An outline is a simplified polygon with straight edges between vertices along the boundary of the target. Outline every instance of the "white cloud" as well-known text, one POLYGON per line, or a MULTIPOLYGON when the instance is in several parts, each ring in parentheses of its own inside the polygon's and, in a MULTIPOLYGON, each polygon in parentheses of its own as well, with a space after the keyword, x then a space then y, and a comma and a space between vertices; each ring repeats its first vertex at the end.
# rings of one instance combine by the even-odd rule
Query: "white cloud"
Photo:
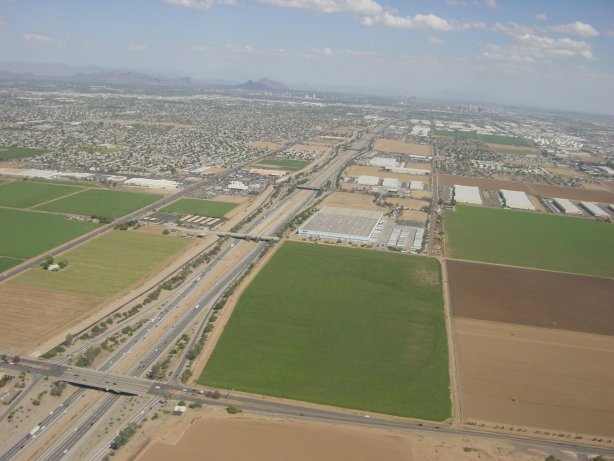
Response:
POLYGON ((578 21, 572 23, 550 26, 548 29, 554 32, 565 34, 577 35, 583 37, 595 37, 599 35, 599 33, 592 25, 578 21))
POLYGON ((480 57, 488 59, 531 62, 548 58, 579 58, 589 60, 594 58, 591 45, 587 42, 574 40, 569 38, 563 38, 555 39, 551 37, 537 35, 530 33, 524 33, 522 34, 512 35, 515 43, 508 45, 503 45, 487 44, 484 49, 480 57))
POLYGON ((535 17, 537 20, 546 21, 548 18, 546 14, 544 13, 539 13, 535 15, 535 17))
POLYGON ((485 0, 484 5, 489 8, 496 9, 498 6, 496 0, 485 0))
POLYGON ((22 39, 27 42, 30 43, 50 43, 55 42, 57 41, 53 38, 45 35, 39 34, 24 34, 26 35, 22 35, 22 39))
POLYGON ((444 44, 444 40, 440 38, 436 37, 428 37, 428 42, 433 45, 442 45, 444 44))
POLYGON ((214 4, 227 5, 236 5, 236 0, 165 0, 166 3, 183 7, 188 8, 200 10, 207 10, 211 8, 214 4))
POLYGON ((374 0, 257 0, 261 3, 279 7, 297 9, 325 14, 340 13, 348 14, 360 20, 366 26, 379 25, 394 28, 445 31, 458 31, 485 27, 482 22, 455 22, 444 19, 432 14, 417 14, 413 16, 400 16, 393 10, 385 8, 374 0))

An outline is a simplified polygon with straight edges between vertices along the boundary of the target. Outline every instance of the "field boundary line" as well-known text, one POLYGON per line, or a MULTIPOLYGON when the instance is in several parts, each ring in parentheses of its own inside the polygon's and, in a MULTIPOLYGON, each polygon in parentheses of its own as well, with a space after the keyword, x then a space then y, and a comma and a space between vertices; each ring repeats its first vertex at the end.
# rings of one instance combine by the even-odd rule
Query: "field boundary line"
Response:
MULTIPOLYGON (((81 193, 87 190, 89 190, 89 188, 81 188, 81 186, 71 186, 74 187, 78 187, 82 190, 80 190, 49 200, 34 205, 31 207, 25 209, 29 210, 34 209, 40 206, 42 206, 55 201, 58 200, 74 195, 81 193)), ((36 211, 46 211, 44 210, 33 210, 36 211)), ((60 213, 58 214, 62 214, 64 213, 60 213)))

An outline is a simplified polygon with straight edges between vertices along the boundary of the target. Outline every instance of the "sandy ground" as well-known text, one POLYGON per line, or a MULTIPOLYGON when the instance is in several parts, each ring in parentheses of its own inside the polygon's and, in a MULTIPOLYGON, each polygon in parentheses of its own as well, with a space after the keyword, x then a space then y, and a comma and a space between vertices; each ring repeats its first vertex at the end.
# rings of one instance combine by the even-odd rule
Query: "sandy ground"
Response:
POLYGON ((466 420, 497 422, 517 426, 565 432, 606 436, 614 436, 614 366, 614 337, 464 319, 454 320, 463 414, 466 420))
POLYGON ((584 200, 607 204, 614 203, 614 193, 605 189, 601 190, 590 188, 576 188, 546 185, 542 184, 530 183, 527 185, 532 193, 550 198, 565 198, 573 200, 584 200))
POLYGON ((300 150, 304 150, 320 152, 320 153, 324 152, 330 148, 330 144, 316 143, 312 144, 308 143, 304 144, 297 144, 292 146, 291 149, 300 150))
POLYGON ((407 208, 418 209, 422 207, 430 205, 430 202, 415 199, 411 198, 389 197, 386 201, 391 204, 396 205, 402 206, 407 208))
MULTIPOLYGON (((236 461, 240 460, 261 461, 286 460, 299 461, 340 461, 344 460, 361 461, 383 460, 390 461, 446 460, 455 461, 513 459, 523 461, 542 461, 547 454, 543 451, 522 449, 507 443, 497 443, 476 438, 432 435, 419 432, 408 432, 337 425, 305 421, 291 421, 249 414, 230 416, 221 411, 201 410, 197 417, 194 412, 181 418, 171 417, 152 435, 152 441, 136 460, 141 461, 152 461, 178 459, 185 461, 207 459, 219 461, 236 461)), ((118 459, 127 459, 125 455, 118 459)))
POLYGON ((422 199, 430 201, 432 198, 432 192, 427 190, 411 190, 410 193, 410 197, 417 199, 422 199))
POLYGON ((374 196, 367 194, 344 192, 334 192, 325 198, 322 202, 322 206, 327 206, 358 209, 377 211, 384 211, 384 208, 377 206, 374 201, 374 196))
POLYGON ((523 183, 501 180, 473 177, 460 176, 443 174, 438 174, 438 184, 441 186, 446 186, 451 187, 455 185, 475 186, 481 189, 491 191, 498 191, 502 189, 530 192, 529 188, 523 183))
POLYGON ((527 155, 525 154, 534 155, 539 155, 541 151, 537 148, 533 147, 515 146, 511 145, 491 144, 485 144, 494 152, 506 154, 514 154, 527 155))
POLYGON ((406 162, 404 167, 407 168, 412 168, 426 170, 431 171, 431 165, 430 163, 422 162, 414 162, 408 161, 410 162, 406 162))
POLYGON ((235 203, 243 203, 249 200, 251 198, 247 196, 237 195, 216 195, 210 200, 217 201, 235 203))
POLYGON ((409 143, 404 141, 380 138, 377 138, 372 148, 377 151, 392 152, 394 153, 409 154, 421 156, 431 156, 432 154, 431 144, 421 144, 409 143))
POLYGON ((403 210, 401 213, 400 218, 402 219, 415 221, 419 222, 424 223, 427 221, 428 215, 427 213, 421 211, 409 210, 403 210))
POLYGON ((113 190, 131 192, 139 192, 152 194, 169 195, 177 192, 177 189, 160 189, 144 187, 130 186, 121 186, 113 189, 113 190))
POLYGON ((610 279, 536 270, 452 260, 448 260, 447 265, 452 301, 452 313, 458 317, 499 322, 614 336, 614 316, 612 316, 612 296, 614 292, 614 280, 610 279))
POLYGON ((550 172, 556 175, 566 176, 570 177, 579 178, 583 178, 586 176, 585 175, 577 171, 570 168, 560 167, 550 167, 548 166, 544 168, 550 172))
POLYGON ((266 141, 253 141, 249 143, 250 148, 251 147, 258 148, 262 148, 270 150, 276 150, 282 147, 282 145, 274 142, 266 141))
POLYGON ((157 224, 150 224, 152 225, 147 225, 139 227, 140 228, 133 230, 136 232, 161 235, 165 231, 163 230, 167 230, 167 227, 157 224))

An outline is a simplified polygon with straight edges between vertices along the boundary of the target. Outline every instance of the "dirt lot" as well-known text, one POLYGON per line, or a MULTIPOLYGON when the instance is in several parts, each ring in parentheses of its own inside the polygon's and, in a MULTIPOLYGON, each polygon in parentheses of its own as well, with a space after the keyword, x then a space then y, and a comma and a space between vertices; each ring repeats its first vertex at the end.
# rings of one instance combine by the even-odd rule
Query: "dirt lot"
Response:
POLYGON ((533 147, 515 146, 511 145, 491 144, 486 144, 493 152, 507 154, 532 155, 539 155, 541 151, 537 148, 533 147))
POLYGON ((249 143, 249 146, 255 148, 261 148, 271 150, 275 150, 280 149, 282 145, 280 144, 268 141, 253 141, 249 143))
MULTIPOLYGON (((169 424, 178 426, 177 418, 161 425, 154 437, 154 441, 138 456, 137 461, 153 461, 175 459, 187 461, 206 459, 221 461, 237 461, 241 460, 260 461, 290 460, 295 461, 340 461, 344 460, 361 461, 385 460, 390 461, 416 461, 421 460, 460 461, 513 459, 521 461, 542 461, 547 453, 536 450, 520 448, 510 444, 500 444, 480 439, 378 429, 372 429, 308 422, 283 420, 251 415, 230 416, 221 414, 206 414, 197 422, 198 417, 190 420, 186 415, 181 423, 190 425, 180 438, 166 436, 162 433, 169 424)), ((556 454, 562 459, 572 459, 556 454)))
POLYGON ((420 211, 408 210, 403 210, 401 213, 400 218, 406 220, 416 221, 418 222, 425 223, 428 217, 428 214, 424 212, 420 211))
POLYGON ((428 157, 432 155, 431 145, 427 144, 421 144, 409 143, 404 141, 379 138, 375 140, 375 142, 372 150, 404 154, 409 154, 428 157))
POLYGON ((167 228, 165 226, 157 224, 150 224, 152 225, 147 225, 140 227, 134 231, 144 233, 161 235, 167 228))
POLYGON ((576 188, 555 186, 533 183, 527 184, 532 194, 543 196, 550 198, 565 198, 575 200, 582 200, 608 204, 614 203, 614 193, 603 188, 603 190, 594 189, 595 186, 583 188, 576 188))
POLYGON ((432 197, 432 192, 427 190, 411 190, 410 193, 410 197, 414 198, 415 199, 419 199, 431 201, 432 197))
POLYGON ((234 195, 216 195, 210 200, 217 201, 235 203, 243 203, 249 200, 250 197, 246 196, 234 195))
POLYGON ((410 161, 405 163, 404 167, 407 168, 412 168, 426 170, 431 171, 432 168, 430 163, 422 162, 412 162, 410 161))
POLYGON ((0 287, 0 310, 2 317, 0 324, 0 350, 15 353, 22 353, 30 346, 42 338, 59 331, 66 326, 67 319, 79 319, 88 314, 91 309, 102 301, 97 297, 72 294, 38 288, 27 287, 9 283, 3 283, 0 287))
POLYGON ((385 209, 376 205, 373 200, 375 197, 367 194, 344 192, 334 192, 325 198, 322 203, 322 206, 327 206, 358 209, 377 211, 385 211, 385 209))
POLYGON ((430 205, 430 202, 409 198, 389 197, 385 200, 388 203, 414 209, 418 209, 422 207, 430 205))
POLYGON ((556 175, 563 176, 578 178, 583 178, 586 176, 585 175, 575 170, 570 168, 560 167, 552 167, 548 166, 544 168, 550 172, 556 175))
POLYGON ((494 422, 529 428, 538 428, 550 431, 586 434, 610 437, 614 435, 614 367, 610 366, 614 361, 614 338, 606 336, 463 319, 455 319, 454 322, 462 404, 464 420, 494 422))
POLYGON ((448 260, 447 265, 452 312, 455 317, 459 317, 539 327, 609 335, 614 335, 614 311, 612 307, 612 295, 614 291, 614 280, 610 279, 476 263, 448 260))

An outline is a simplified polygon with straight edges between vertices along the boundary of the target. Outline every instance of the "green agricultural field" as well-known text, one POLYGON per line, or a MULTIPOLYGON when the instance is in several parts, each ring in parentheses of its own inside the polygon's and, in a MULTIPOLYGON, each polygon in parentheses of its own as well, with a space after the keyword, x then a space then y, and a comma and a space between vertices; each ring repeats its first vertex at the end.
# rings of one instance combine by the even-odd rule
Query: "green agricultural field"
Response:
POLYGON ((10 258, 0 256, 0 273, 5 271, 23 262, 25 260, 20 259, 10 258))
POLYGON ((161 211, 171 212, 185 214, 197 215, 205 217, 222 218, 230 211, 236 207, 236 203, 198 199, 182 198, 165 207, 161 211))
POLYGON ((511 145, 513 146, 528 147, 532 146, 524 139, 516 137, 505 136, 499 135, 492 135, 478 134, 479 138, 484 142, 490 144, 511 145))
POLYGON ((614 277, 614 226, 586 219, 546 214, 466 206, 457 206, 455 212, 445 212, 446 251, 447 255, 454 258, 526 267, 609 277, 614 277))
POLYGON ((30 258, 46 251, 65 242, 69 241, 98 227, 95 223, 86 223, 67 220, 62 216, 19 210, 0 208, 0 256, 5 256, 19 258, 30 258))
POLYGON ((16 181, 6 184, 0 185, 0 206, 5 206, 19 208, 28 208, 44 202, 83 190, 83 188, 66 185, 60 185, 41 182, 25 181, 16 181))
POLYGON ((162 198, 162 196, 153 194, 117 191, 106 190, 102 189, 89 189, 81 193, 47 203, 37 208, 41 210, 72 214, 88 216, 108 217, 115 219, 144 207, 162 198))
POLYGON ((432 135, 439 136, 456 137, 469 138, 473 138, 477 137, 477 133, 473 131, 458 131, 438 130, 434 130, 432 135))
POLYGON ((309 162, 308 161, 288 159, 278 159, 268 158, 258 162, 255 166, 262 167, 272 166, 277 168, 284 169, 294 171, 299 170, 306 166, 309 162))
POLYGON ((186 239, 127 231, 111 231, 57 258, 68 260, 69 266, 60 272, 50 272, 39 269, 32 269, 15 279, 14 283, 35 287, 101 297, 109 297, 121 292, 136 283, 152 271, 160 266, 172 256, 192 242, 186 239))
POLYGON ((44 150, 31 148, 11 147, 0 147, 0 161, 5 161, 36 156, 41 154, 45 152, 44 150))
POLYGON ((286 242, 257 276, 242 296, 199 380, 201 384, 362 410, 442 421, 450 416, 451 408, 449 390, 448 355, 439 262, 435 259, 358 249, 294 242, 286 242))

